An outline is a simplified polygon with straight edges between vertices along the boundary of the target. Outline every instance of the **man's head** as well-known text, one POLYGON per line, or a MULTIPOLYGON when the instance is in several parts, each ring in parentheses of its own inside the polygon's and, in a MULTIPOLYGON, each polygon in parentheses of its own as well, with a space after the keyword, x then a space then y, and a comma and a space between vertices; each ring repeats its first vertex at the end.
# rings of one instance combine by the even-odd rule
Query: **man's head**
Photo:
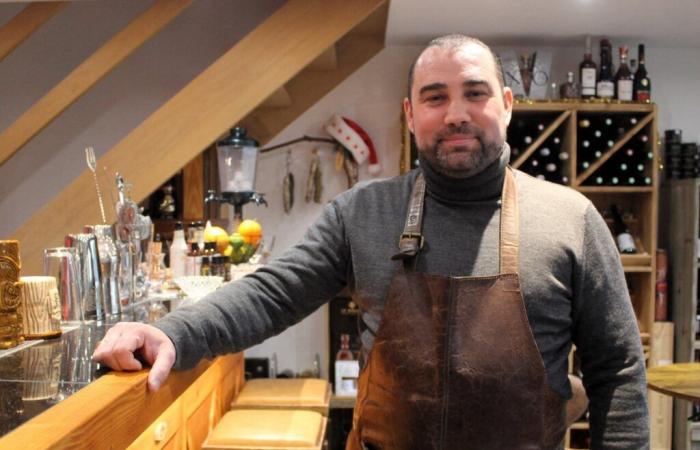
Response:
POLYGON ((502 75, 491 50, 479 40, 461 35, 449 35, 432 40, 412 65, 409 75, 409 95, 404 101, 404 110, 409 128, 414 135, 418 149, 424 158, 435 170, 452 177, 467 177, 480 172, 500 157, 506 136, 506 129, 511 117, 513 96, 511 90, 503 85, 502 75))

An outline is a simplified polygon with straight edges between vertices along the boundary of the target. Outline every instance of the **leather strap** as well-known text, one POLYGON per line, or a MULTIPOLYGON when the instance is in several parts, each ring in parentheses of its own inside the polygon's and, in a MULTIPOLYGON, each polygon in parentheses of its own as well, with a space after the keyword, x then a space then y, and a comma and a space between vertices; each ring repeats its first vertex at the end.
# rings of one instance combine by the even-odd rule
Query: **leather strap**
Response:
POLYGON ((504 184, 502 192, 501 204, 500 227, 500 244, 499 248, 500 256, 500 273, 518 273, 518 268, 519 220, 515 180, 513 170, 508 166, 505 171, 504 184))
POLYGON ((399 240, 399 253, 392 256, 392 260, 403 260, 415 257, 423 246, 424 239, 421 233, 422 229, 422 223, 424 200, 426 183, 423 175, 420 171, 416 178, 412 191, 407 214, 404 230, 399 240))
MULTIPOLYGON (((501 199, 499 261, 499 273, 518 273, 518 266, 519 220, 515 179, 512 168, 506 167, 501 199)), ((423 246, 424 240, 422 233, 422 222, 425 192, 426 185, 424 175, 419 172, 412 190, 404 230, 399 240, 399 253, 392 256, 392 260, 404 260, 415 257, 423 246)))

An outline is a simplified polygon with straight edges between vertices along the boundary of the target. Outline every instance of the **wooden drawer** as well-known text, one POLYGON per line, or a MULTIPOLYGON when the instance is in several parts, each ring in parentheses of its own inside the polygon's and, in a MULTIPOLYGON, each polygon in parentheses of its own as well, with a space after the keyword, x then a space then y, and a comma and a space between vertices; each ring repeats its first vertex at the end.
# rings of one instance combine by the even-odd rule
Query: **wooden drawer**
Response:
POLYGON ((127 448, 131 450, 152 450, 159 449, 180 450, 184 448, 182 440, 183 433, 182 426, 182 404, 181 400, 176 400, 127 448))

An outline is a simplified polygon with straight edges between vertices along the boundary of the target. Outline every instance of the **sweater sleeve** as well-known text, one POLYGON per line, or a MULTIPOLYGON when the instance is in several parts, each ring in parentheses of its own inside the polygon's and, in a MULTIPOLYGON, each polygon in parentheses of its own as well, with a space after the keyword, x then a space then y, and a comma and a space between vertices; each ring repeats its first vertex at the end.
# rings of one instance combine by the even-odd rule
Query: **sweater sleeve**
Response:
POLYGON ((649 419, 646 394, 645 365, 638 327, 630 299, 618 251, 606 224, 593 205, 589 205, 586 214, 582 258, 575 272, 575 295, 573 311, 573 339, 581 358, 584 385, 589 398, 591 449, 649 449, 649 419))
POLYGON ((186 369, 195 366, 199 360, 230 352, 241 351, 285 330, 310 314, 343 288, 347 281, 349 270, 349 250, 342 221, 335 202, 331 202, 325 208, 322 214, 307 231, 301 242, 289 249, 280 257, 240 280, 228 284, 200 300, 196 304, 173 311, 154 325, 160 329, 172 340, 176 349, 175 369, 186 369))

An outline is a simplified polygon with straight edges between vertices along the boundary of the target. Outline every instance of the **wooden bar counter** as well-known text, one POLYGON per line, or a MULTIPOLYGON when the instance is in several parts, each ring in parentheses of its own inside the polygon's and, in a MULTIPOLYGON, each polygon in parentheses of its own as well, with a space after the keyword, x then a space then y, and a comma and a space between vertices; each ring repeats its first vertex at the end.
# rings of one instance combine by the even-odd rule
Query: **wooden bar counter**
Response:
POLYGON ((147 370, 136 372, 111 372, 98 366, 89 359, 95 344, 105 331, 93 324, 66 332, 61 338, 34 344, 10 354, 0 356, 0 435, 0 449, 61 449, 65 448, 106 449, 199 449, 210 430, 214 427, 244 383, 243 353, 222 356, 210 361, 203 361, 194 369, 172 373, 157 393, 150 393, 147 388, 147 370))

